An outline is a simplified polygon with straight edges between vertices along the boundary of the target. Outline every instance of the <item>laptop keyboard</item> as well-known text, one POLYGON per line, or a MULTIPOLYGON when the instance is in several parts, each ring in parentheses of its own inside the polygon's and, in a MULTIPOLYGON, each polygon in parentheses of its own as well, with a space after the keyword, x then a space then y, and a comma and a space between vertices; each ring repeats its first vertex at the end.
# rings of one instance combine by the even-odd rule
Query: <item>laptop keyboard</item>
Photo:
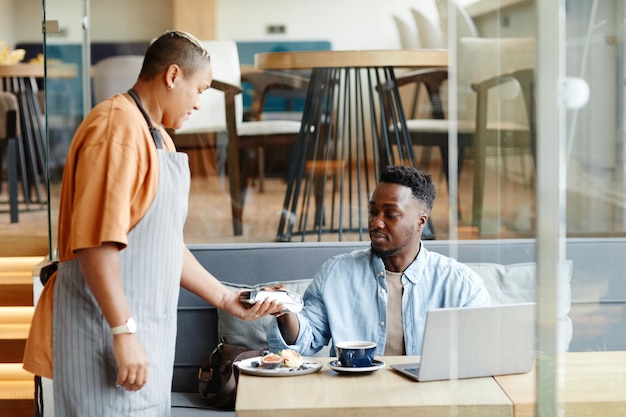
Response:
POLYGON ((404 370, 416 376, 419 376, 419 366, 415 366, 417 367, 404 368, 404 370))

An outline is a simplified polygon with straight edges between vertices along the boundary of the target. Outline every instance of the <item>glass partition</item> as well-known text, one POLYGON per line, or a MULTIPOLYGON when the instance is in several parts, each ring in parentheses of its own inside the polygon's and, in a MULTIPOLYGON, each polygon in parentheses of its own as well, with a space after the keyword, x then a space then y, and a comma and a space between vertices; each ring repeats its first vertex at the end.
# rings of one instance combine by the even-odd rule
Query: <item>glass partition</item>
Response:
POLYGON ((44 20, 48 22, 45 27, 42 46, 35 43, 28 45, 28 55, 44 54, 46 73, 44 101, 47 141, 48 139, 48 189, 49 193, 50 245, 52 257, 56 256, 57 221, 61 179, 66 157, 72 137, 78 125, 90 107, 84 95, 88 94, 89 66, 85 66, 88 41, 86 27, 88 12, 88 1, 80 0, 43 0, 44 20))
MULTIPOLYGON (((432 103, 423 89, 414 101, 415 88, 401 91, 407 119, 438 119, 440 109, 450 122, 437 136, 415 136, 413 149, 418 166, 432 174, 439 193, 431 216, 435 241, 444 241, 445 252, 468 264, 491 264, 501 280, 525 279, 530 288, 524 297, 538 301, 540 361, 529 392, 509 393, 519 410, 535 410, 534 402, 524 403, 524 395, 538 395, 537 415, 557 415, 556 410, 577 411, 573 398, 595 389, 578 380, 581 362, 600 360, 582 353, 623 352, 626 348, 626 286, 622 275, 625 226, 624 65, 624 1, 573 0, 549 2, 526 0, 506 2, 466 1, 461 12, 450 13, 455 4, 443 0, 428 2, 400 1, 381 6, 379 1, 350 0, 317 2, 315 7, 296 9, 279 0, 260 2, 228 0, 215 2, 216 39, 237 41, 242 74, 252 70, 255 53, 286 49, 401 49, 402 43, 393 15, 414 26, 417 9, 440 30, 437 47, 448 49, 450 62, 441 95, 441 109, 432 103), (332 16, 325 12, 329 7, 336 11, 332 16), (343 16, 353 16, 348 26, 343 16)), ((60 21, 60 32, 44 36, 48 72, 45 100, 48 147, 50 248, 55 248, 60 181, 65 153, 78 123, 93 103, 84 75, 108 55, 141 55, 153 37, 172 27, 173 9, 179 1, 45 0, 45 19, 60 21), (55 64, 73 68, 73 76, 52 76, 55 64), (84 13, 89 15, 90 36, 83 31, 84 13), (126 13, 113 12, 122 6, 126 13)), ((224 135, 188 133, 173 136, 179 150, 189 155, 192 179, 185 233, 187 244, 274 242, 283 210, 290 163, 294 157, 289 148, 250 149, 245 155, 251 167, 243 214, 243 235, 235 236, 233 231, 224 135)), ((279 94, 269 97, 263 118, 298 120, 304 108, 302 97, 279 94)), ((243 84, 243 115, 251 113, 252 86, 243 84)), ((330 194, 341 177, 329 176, 321 183, 330 194)), ((518 380, 503 378, 500 385, 513 387, 518 380)), ((395 74, 400 79, 411 70, 398 67, 395 74)), ((522 301, 520 288, 512 289, 513 299, 522 301)), ((358 234, 346 234, 341 240, 359 240, 358 234)), ((620 380, 608 375, 605 380, 619 387, 620 380)), ((324 236, 325 241, 338 241, 338 236, 324 236)), ((420 35, 421 48, 430 47, 420 35)))
MULTIPOLYGON (((481 38, 522 38, 522 47, 502 46, 504 42, 496 42, 486 54, 498 54, 498 58, 484 57, 492 63, 484 66, 465 52, 477 43, 467 38, 468 47, 459 47, 442 36, 439 47, 450 46, 451 60, 458 60, 460 71, 449 74, 460 82, 458 107, 453 99, 449 111, 457 112, 460 123, 452 127, 451 146, 421 145, 417 139, 414 149, 417 165, 432 173, 438 189, 438 196, 431 216, 435 239, 533 238, 535 231, 535 209, 536 173, 528 127, 532 120, 524 99, 528 97, 517 93, 513 81, 489 93, 489 123, 498 118, 501 124, 514 123, 516 128, 496 136, 490 124, 490 141, 477 157, 473 148, 466 143, 471 137, 464 130, 476 115, 475 94, 470 87, 478 78, 505 72, 522 63, 531 68, 534 64, 534 48, 535 24, 526 17, 534 11, 533 2, 522 2, 501 12, 496 9, 470 16, 466 14, 458 18, 459 30, 450 27, 450 37, 477 37, 479 27, 481 38), (522 53, 513 52, 517 61, 513 63, 502 53, 522 48, 522 53), (447 164, 448 156, 459 162, 447 164), (501 25, 500 20, 509 20, 509 26, 501 25), (450 182, 444 165, 449 165, 450 182), (507 94, 515 96, 515 100, 507 100, 507 94)), ((152 37, 171 27, 172 4, 164 1, 155 6, 151 24, 139 25, 142 3, 125 6, 128 14, 139 16, 126 25, 100 1, 49 0, 47 14, 51 20, 61 15, 61 33, 48 35, 46 51, 51 62, 58 60, 76 65, 76 77, 59 79, 49 77, 48 86, 51 187, 52 235, 56 227, 55 201, 66 149, 72 134, 82 116, 93 105, 94 97, 86 90, 92 83, 85 80, 83 61, 92 66, 112 55, 142 55, 152 37), (83 35, 81 13, 89 9, 89 48, 82 48, 83 35)), ((293 157, 293 148, 284 146, 247 151, 244 158, 248 163, 246 195, 243 207, 243 235, 237 236, 233 231, 226 157, 226 141, 221 134, 211 133, 180 133, 173 136, 178 148, 189 155, 192 174, 192 186, 189 203, 189 217, 185 230, 188 243, 271 242, 277 239, 288 181, 288 168, 293 157)), ((358 12, 363 24, 354 29, 365 39, 372 39, 372 45, 367 47, 355 36, 300 27, 301 13, 281 9, 276 18, 287 21, 288 33, 279 37, 269 34, 265 27, 256 28, 256 40, 247 25, 217 25, 236 14, 241 22, 263 12, 256 5, 220 2, 215 15, 218 38, 235 40, 238 45, 241 70, 245 74, 253 66, 255 53, 275 50, 326 49, 393 49, 401 47, 391 15, 400 16, 408 22, 412 22, 411 3, 390 7, 385 20, 365 9, 358 12), (375 39, 366 29, 375 23, 387 29, 385 39, 375 39)), ((303 109, 303 95, 269 95, 263 117, 267 119, 299 119, 303 109)), ((430 21, 439 23, 438 1, 419 7, 430 21)), ((243 82, 243 116, 249 115, 253 89, 243 82)), ((578 235, 600 232, 595 224, 584 222, 571 230, 578 235)), ((324 236, 324 241, 367 239, 367 234, 351 234, 324 236)), ((338 181, 334 173, 328 171, 324 188, 330 199, 338 181)), ((418 109, 421 117, 431 117, 425 94, 421 94, 418 109)), ((411 106, 409 93, 403 93, 406 110, 411 106)), ((334 6, 348 9, 354 5, 347 1, 334 6)), ((447 95, 447 82, 443 84, 442 97, 447 95)), ((575 145, 570 152, 578 152, 579 145, 575 145)), ((306 238, 316 242, 317 235, 306 238)))
MULTIPOLYGON (((624 246, 624 116, 624 1, 577 1, 567 1, 559 14, 564 19, 563 44, 560 52, 564 58, 566 76, 583 78, 589 88, 589 99, 586 106, 570 108, 562 119, 562 139, 559 156, 565 171, 561 188, 565 197, 565 214, 561 220, 565 224, 568 245, 564 256, 573 261, 571 317, 574 323, 574 334, 569 354, 561 356, 560 368, 561 382, 558 397, 565 412, 576 409, 574 405, 568 402, 576 392, 584 392, 580 360, 614 361, 626 351, 626 339, 623 327, 626 316, 624 309, 626 290, 621 266, 613 265, 611 247, 621 251, 624 246), (572 247, 573 237, 581 237, 580 241, 594 243, 594 248, 590 249, 593 260, 579 253, 572 247)), ((596 366, 593 373, 606 385, 592 389, 592 395, 597 397, 603 388, 612 391, 613 386, 624 387, 616 373, 603 375, 596 366)), ((567 98, 584 96, 584 86, 575 85, 567 98)), ((602 409, 608 405, 600 400, 593 412, 607 414, 617 412, 602 409)))

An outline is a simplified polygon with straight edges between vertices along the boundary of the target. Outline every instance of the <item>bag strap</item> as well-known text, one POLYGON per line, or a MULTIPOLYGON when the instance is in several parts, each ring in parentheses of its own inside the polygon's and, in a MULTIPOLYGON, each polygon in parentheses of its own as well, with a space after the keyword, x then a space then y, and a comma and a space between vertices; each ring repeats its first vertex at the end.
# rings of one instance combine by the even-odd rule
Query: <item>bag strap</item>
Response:
MULTIPOLYGON (((207 383, 212 379, 213 375, 212 363, 214 362, 214 358, 222 351, 224 344, 223 342, 220 342, 214 349, 206 360, 202 364, 198 372, 198 380, 202 383, 207 383)), ((215 360, 219 361, 219 356, 215 360)))
POLYGON ((236 380, 234 375, 235 369, 231 371, 227 381, 226 380, 217 392, 208 392, 207 388, 214 376, 219 377, 213 373, 215 368, 219 373, 219 366, 213 367, 210 365, 215 361, 217 366, 224 346, 221 342, 213 351, 207 360, 200 369, 198 377, 199 381, 199 393, 202 398, 213 407, 220 408, 231 408, 234 404, 232 393, 236 391, 236 380))
POLYGON ((35 417, 44 417, 44 400, 43 391, 42 380, 41 376, 34 376, 35 394, 35 417))

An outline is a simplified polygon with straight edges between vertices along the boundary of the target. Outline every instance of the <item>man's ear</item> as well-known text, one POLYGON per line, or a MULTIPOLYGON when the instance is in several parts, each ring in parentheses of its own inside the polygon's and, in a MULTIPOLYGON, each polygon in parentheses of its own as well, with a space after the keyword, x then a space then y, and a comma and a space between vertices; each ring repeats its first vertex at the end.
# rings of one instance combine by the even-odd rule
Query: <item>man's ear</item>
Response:
POLYGON ((427 213, 423 212, 418 216, 417 226, 419 231, 421 232, 427 223, 429 217, 427 213))

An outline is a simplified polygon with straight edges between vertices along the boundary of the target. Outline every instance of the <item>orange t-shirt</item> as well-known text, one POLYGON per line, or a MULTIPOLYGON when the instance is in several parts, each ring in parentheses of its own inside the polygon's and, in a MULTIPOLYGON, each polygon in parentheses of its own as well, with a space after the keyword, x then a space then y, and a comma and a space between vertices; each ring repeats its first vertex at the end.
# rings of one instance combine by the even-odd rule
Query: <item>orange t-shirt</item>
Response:
MULTIPOLYGON (((118 242, 123 248, 127 243, 127 234, 143 216, 153 200, 158 184, 158 159, 153 140, 147 128, 147 123, 134 102, 126 96, 118 95, 97 105, 87 116, 76 132, 69 151, 63 175, 59 214, 58 248, 60 261, 73 259, 75 250, 99 246, 104 242, 118 242)), ((164 147, 174 150, 174 144, 163 129, 164 147)))
MULTIPOLYGON (((104 242, 117 242, 122 249, 128 244, 127 235, 146 213, 154 198, 158 185, 158 158, 155 145, 147 127, 147 122, 132 99, 123 95, 116 95, 93 108, 80 125, 71 143, 63 173, 59 213, 58 253, 60 262, 75 259, 75 250, 99 246, 104 242)), ((24 356, 24 369, 40 376, 52 378, 52 311, 55 274, 50 279, 41 295, 34 314, 24 356)), ((165 130, 161 129, 165 150, 175 150, 173 142, 165 130)))

